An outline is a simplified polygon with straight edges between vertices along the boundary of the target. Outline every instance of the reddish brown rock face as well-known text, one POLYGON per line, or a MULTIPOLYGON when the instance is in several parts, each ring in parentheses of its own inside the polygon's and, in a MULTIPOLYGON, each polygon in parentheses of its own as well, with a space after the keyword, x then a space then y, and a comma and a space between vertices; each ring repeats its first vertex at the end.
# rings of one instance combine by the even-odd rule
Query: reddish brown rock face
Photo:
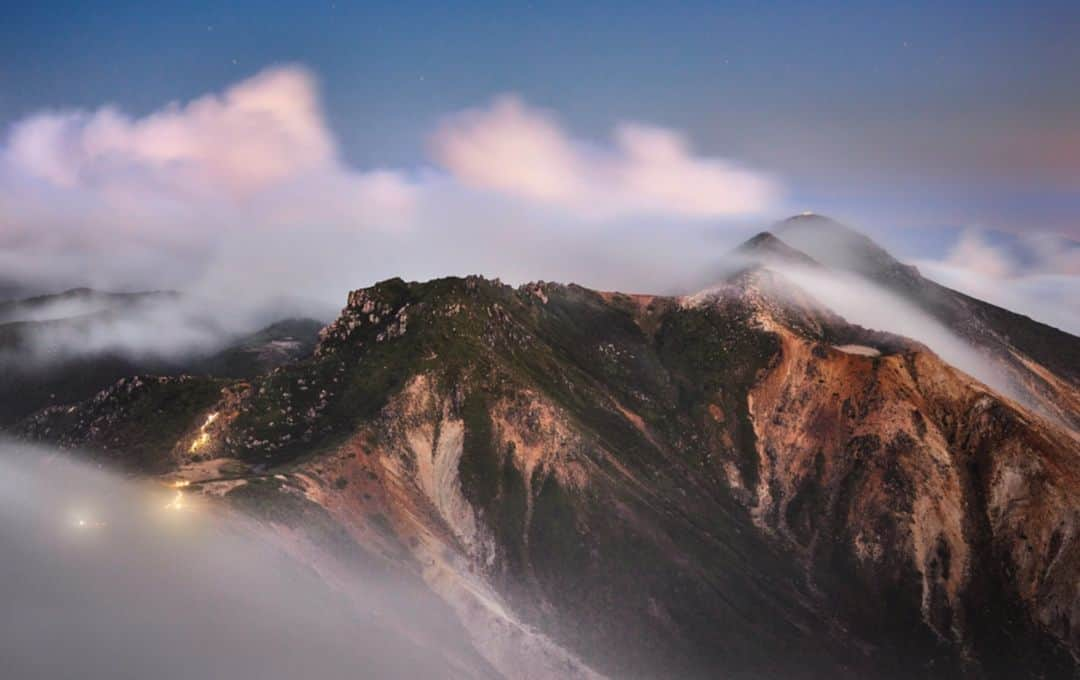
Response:
MULTIPOLYGON (((851 326, 768 270, 750 267, 703 294, 687 298, 601 294, 572 286, 538 284, 516 290, 476 278, 415 284, 392 281, 351 295, 342 317, 325 331, 315 357, 196 401, 170 436, 165 466, 193 478, 192 486, 241 505, 287 532, 310 532, 310 512, 286 512, 281 508, 317 507, 346 537, 389 568, 416 576, 450 608, 488 664, 505 676, 566 677, 1066 677, 1075 673, 1080 644, 1080 444, 1068 424, 1026 409, 946 364, 916 341, 851 326), (193 441, 206 459, 194 461, 193 441)), ((91 448, 106 440, 113 447, 151 425, 124 415, 141 412, 137 395, 106 418, 108 396, 65 412, 40 413, 24 431, 91 448)), ((1024 354, 1064 412, 1078 386, 1024 354)), ((305 549, 329 573, 335 554, 312 540, 305 549)))
POLYGON ((1078 642, 1071 624, 1079 603, 1075 576, 1080 573, 1075 544, 1065 537, 1075 536, 1080 465, 1075 439, 1005 400, 924 351, 869 359, 832 350, 820 352, 803 340, 781 331, 783 349, 775 364, 750 393, 761 471, 754 516, 759 527, 780 537, 802 555, 812 579, 835 580, 838 565, 867 592, 909 594, 891 607, 881 607, 881 601, 851 598, 849 615, 869 626, 884 626, 904 607, 941 641, 957 645, 975 659, 994 654, 995 635, 976 603, 987 597, 988 583, 1003 590, 1000 595, 1074 649, 1078 642))

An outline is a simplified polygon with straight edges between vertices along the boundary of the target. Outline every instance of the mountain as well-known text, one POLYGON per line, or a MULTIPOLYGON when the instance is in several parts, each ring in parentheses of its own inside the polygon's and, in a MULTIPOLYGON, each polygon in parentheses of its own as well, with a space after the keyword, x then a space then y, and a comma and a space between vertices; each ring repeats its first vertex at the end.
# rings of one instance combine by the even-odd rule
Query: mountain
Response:
POLYGON ((922 276, 915 267, 902 264, 869 238, 826 217, 815 215, 798 215, 778 224, 773 230, 785 242, 832 269, 851 272, 911 303, 977 349, 1000 369, 1005 378, 1011 395, 1022 400, 1030 407, 1061 422, 1080 436, 1080 346, 1075 336, 1029 318, 940 285, 922 276))
POLYGON ((761 232, 743 243, 730 253, 727 259, 749 260, 763 264, 779 264, 812 267, 820 267, 819 263, 804 253, 788 245, 770 232, 761 232))
POLYGON ((178 294, 174 292, 152 292, 118 293, 98 291, 90 288, 76 288, 55 294, 46 294, 0 302, 0 323, 6 324, 17 322, 37 322, 67 318, 81 317, 107 311, 114 311, 146 303, 177 298, 178 294))
POLYGON ((325 324, 313 319, 297 319, 293 318, 276 322, 254 333, 236 340, 230 346, 208 356, 188 361, 188 365, 183 368, 189 373, 238 378, 252 378, 294 361, 311 356, 316 346, 318 334, 325 324))
POLYGON ((851 271, 888 286, 903 289, 918 290, 923 281, 916 268, 899 262, 884 249, 867 236, 824 216, 813 214, 801 214, 787 219, 774 226, 775 237, 799 252, 804 253, 830 268, 851 271))
POLYGON ((311 354, 322 323, 309 319, 294 319, 278 322, 253 334, 234 337, 208 325, 205 335, 221 337, 220 347, 170 356, 147 351, 139 352, 124 348, 122 342, 103 342, 103 338, 124 339, 127 335, 167 334, 174 330, 160 325, 160 318, 174 316, 172 309, 182 297, 176 292, 112 293, 83 288, 69 291, 0 303, 0 427, 12 424, 43 407, 87 399, 122 378, 150 372, 157 375, 210 374, 221 377, 245 378, 311 354))
POLYGON ((17 300, 37 293, 36 289, 28 287, 22 282, 8 276, 0 275, 0 303, 17 300))
MULTIPOLYGON (((803 254, 784 238, 765 234, 739 248, 739 266, 707 290, 685 297, 630 295, 549 283, 512 287, 473 276, 409 284, 397 278, 351 292, 339 318, 321 331, 312 356, 239 380, 210 375, 126 378, 83 402, 43 409, 17 426, 20 436, 80 449, 87 458, 134 473, 190 482, 187 489, 259 518, 284 536, 333 534, 330 548, 311 540, 307 557, 329 571, 343 545, 355 546, 387 569, 413 575, 450 607, 487 663, 505 677, 1075 677, 1080 643, 1080 442, 1067 425, 1033 411, 957 370, 914 339, 852 325, 782 275, 784 266, 837 267, 824 253, 803 254)), ((1019 332, 986 326, 986 347, 1016 351, 1065 386, 1076 384, 1019 332)), ((934 286, 857 240, 867 261, 844 265, 885 285, 934 286)), ((1005 323, 964 301, 978 323, 1005 323)), ((1080 339, 1050 335, 1051 341, 1076 346, 1080 339)))

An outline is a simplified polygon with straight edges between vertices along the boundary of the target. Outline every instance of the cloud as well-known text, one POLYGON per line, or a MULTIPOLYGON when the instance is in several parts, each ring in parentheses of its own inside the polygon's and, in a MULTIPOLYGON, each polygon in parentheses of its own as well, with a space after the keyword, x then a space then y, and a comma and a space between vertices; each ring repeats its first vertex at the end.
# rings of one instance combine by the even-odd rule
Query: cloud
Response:
POLYGON ((1003 251, 992 246, 984 240, 979 232, 972 230, 965 230, 944 262, 945 266, 955 267, 969 270, 980 275, 996 278, 1002 278, 1010 276, 1014 273, 1016 266, 1012 259, 1003 251))
POLYGON ((680 133, 638 124, 619 125, 611 146, 597 146, 568 136, 549 113, 534 110, 512 97, 497 98, 491 107, 449 115, 435 131, 431 148, 440 167, 356 168, 344 160, 323 112, 317 79, 303 67, 279 65, 215 93, 168 104, 140 118, 108 105, 94 110, 41 111, 12 124, 0 145, 0 271, 29 290, 49 291, 78 286, 123 290, 184 289, 205 298, 226 297, 230 307, 293 297, 339 307, 346 291, 394 275, 417 280, 451 274, 481 273, 519 282, 535 278, 577 281, 591 286, 661 291, 677 289, 684 272, 703 268, 724 249, 709 238, 711 230, 736 223, 728 218, 768 208, 777 188, 773 181, 720 160, 696 156, 680 133), (657 266, 658 259, 680 265, 657 266))
POLYGON ((940 322, 906 299, 856 274, 840 271, 781 264, 770 264, 801 291, 805 292, 850 323, 911 338, 927 346, 949 364, 969 374, 1000 393, 1022 401, 1021 395, 1011 385, 1007 375, 970 344, 940 322))
POLYGON ((1030 316, 1035 319, 1074 334, 1080 334, 1080 243, 1052 234, 1034 234, 995 243, 987 232, 969 228, 963 233, 948 254, 940 260, 925 259, 914 262, 929 278, 978 298, 1030 316))
MULTIPOLYGON (((0 370, 10 375, 36 371, 71 358, 106 355, 121 355, 142 362, 179 360, 193 356, 207 356, 240 339, 244 333, 270 324, 279 318, 267 317, 263 311, 227 306, 218 301, 190 295, 151 294, 142 299, 111 300, 91 295, 81 299, 68 297, 38 305, 26 313, 0 318, 0 323, 19 321, 39 321, 21 326, 17 336, 7 335, 5 346, 0 349, 0 370)), ((305 311, 286 308, 279 309, 300 317, 305 311)))
POLYGON ((570 137, 550 113, 528 107, 516 96, 497 97, 487 108, 471 109, 446 118, 431 139, 435 157, 457 179, 467 186, 555 207, 585 219, 608 219, 640 214, 695 219, 759 213, 775 203, 779 188, 766 176, 740 168, 722 159, 695 156, 687 140, 676 131, 634 123, 619 124, 615 129, 611 148, 598 147, 570 137))
MULTIPOLYGON (((484 106, 447 115, 429 138, 434 167, 356 168, 345 161, 323 112, 317 79, 301 66, 269 68, 231 87, 137 117, 110 106, 88 111, 41 111, 13 124, 0 144, 0 272, 28 289, 49 290, 84 285, 111 290, 184 289, 211 307, 222 325, 244 308, 252 320, 299 310, 325 318, 340 306, 345 291, 393 276, 415 279, 478 273, 515 282, 537 279, 574 281, 591 287, 662 293, 684 292, 731 247, 736 236, 761 228, 761 215, 779 209, 777 181, 722 159, 698 154, 680 132, 636 123, 617 124, 606 144, 571 136, 552 112, 532 108, 515 96, 499 96, 484 106), (729 239, 715 237, 727 228, 729 239)), ((942 259, 916 262, 928 274, 945 284, 1073 332, 1080 332, 1080 247, 1054 236, 1025 237, 1019 247, 1006 247, 972 230, 942 259)))
POLYGON ((388 170, 356 171, 341 162, 320 106, 316 81, 303 67, 288 66, 269 69, 216 95, 207 95, 183 104, 173 103, 142 118, 133 118, 111 106, 92 111, 42 112, 15 123, 0 151, 0 200, 6 208, 0 218, 0 248, 6 256, 18 251, 23 269, 33 270, 43 257, 87 254, 159 260, 165 251, 181 259, 203 258, 219 236, 229 231, 256 234, 283 224, 296 228, 332 224, 352 229, 407 222, 417 188, 403 173, 388 170))
POLYGON ((287 67, 266 71, 225 91, 221 96, 205 95, 185 105, 173 104, 142 119, 132 119, 110 106, 92 113, 80 112, 41 114, 15 126, 8 147, 8 162, 21 171, 59 186, 71 188, 109 187, 136 182, 149 189, 195 196, 230 196, 236 199, 306 173, 334 165, 333 143, 322 124, 322 116, 311 76, 299 67, 287 67))

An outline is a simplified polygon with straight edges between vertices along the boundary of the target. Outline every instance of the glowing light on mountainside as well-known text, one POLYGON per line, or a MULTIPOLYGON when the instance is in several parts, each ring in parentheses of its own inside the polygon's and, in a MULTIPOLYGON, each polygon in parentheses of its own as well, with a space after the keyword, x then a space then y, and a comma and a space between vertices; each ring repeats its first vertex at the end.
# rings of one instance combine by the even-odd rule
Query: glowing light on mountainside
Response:
POLYGON ((183 492, 177 489, 176 494, 164 507, 166 510, 170 510, 178 512, 184 510, 187 506, 183 492))
POLYGON ((210 433, 207 431, 209 427, 217 418, 219 414, 218 412, 211 412, 207 417, 200 429, 200 431, 189 447, 189 453, 195 453, 204 448, 210 442, 210 433))

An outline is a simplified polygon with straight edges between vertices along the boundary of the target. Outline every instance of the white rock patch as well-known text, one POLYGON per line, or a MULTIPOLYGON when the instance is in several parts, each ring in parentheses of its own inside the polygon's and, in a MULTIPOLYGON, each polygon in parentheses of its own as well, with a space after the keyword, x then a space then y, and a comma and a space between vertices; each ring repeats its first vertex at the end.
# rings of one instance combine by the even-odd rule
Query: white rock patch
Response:
POLYGON ((876 357, 881 356, 881 351, 870 346, 854 344, 848 344, 844 345, 835 345, 834 348, 845 353, 870 357, 876 357))

